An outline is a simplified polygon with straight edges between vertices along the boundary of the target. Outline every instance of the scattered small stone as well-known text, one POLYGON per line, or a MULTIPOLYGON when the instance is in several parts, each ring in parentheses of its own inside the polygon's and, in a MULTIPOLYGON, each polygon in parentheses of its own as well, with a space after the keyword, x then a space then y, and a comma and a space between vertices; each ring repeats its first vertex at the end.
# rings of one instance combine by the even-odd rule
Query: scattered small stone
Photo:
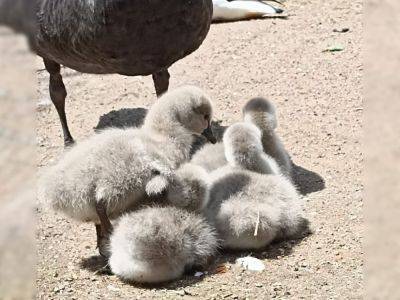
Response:
POLYGON ((204 273, 202 272, 196 272, 194 275, 194 277, 200 277, 204 276, 204 273))
POLYGON ((249 256, 245 257, 236 259, 236 264, 243 267, 244 268, 251 271, 262 271, 266 268, 265 267, 264 263, 260 260, 256 258, 249 256))
POLYGON ((185 295, 195 296, 193 295, 195 294, 191 292, 185 289, 183 290, 185 295))
POLYGON ((61 285, 56 287, 53 289, 54 294, 55 293, 58 293, 64 290, 65 288, 66 287, 61 285))
POLYGON ((333 32, 340 33, 344 33, 349 32, 350 29, 345 27, 346 28, 337 29, 333 29, 333 32))
POLYGON ((52 104, 51 100, 48 98, 44 98, 40 99, 37 103, 37 108, 39 109, 51 106, 52 104))
POLYGON ((279 282, 273 284, 273 289, 274 291, 278 291, 282 290, 282 284, 279 282))
POLYGON ((260 288, 263 287, 263 284, 259 283, 256 283, 255 286, 260 288))
POLYGON ((115 292, 119 291, 119 288, 116 287, 112 285, 108 285, 107 288, 109 290, 115 292))

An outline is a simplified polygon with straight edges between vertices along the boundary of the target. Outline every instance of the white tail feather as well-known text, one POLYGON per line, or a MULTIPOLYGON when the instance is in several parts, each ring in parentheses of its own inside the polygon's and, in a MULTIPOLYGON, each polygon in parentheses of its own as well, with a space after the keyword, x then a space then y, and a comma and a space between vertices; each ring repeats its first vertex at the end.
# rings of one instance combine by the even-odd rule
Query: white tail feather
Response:
POLYGON ((246 19, 259 17, 263 17, 267 15, 275 14, 279 13, 279 10, 272 6, 268 4, 254 0, 255 1, 243 0, 239 0, 230 2, 226 0, 213 0, 213 20, 225 21, 234 20, 246 19))

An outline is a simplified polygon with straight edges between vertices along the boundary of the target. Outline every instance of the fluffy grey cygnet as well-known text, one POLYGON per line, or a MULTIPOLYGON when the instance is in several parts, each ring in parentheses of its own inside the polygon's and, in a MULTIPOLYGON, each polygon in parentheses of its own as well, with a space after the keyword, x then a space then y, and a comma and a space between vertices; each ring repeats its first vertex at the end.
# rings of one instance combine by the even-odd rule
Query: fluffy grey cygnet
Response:
POLYGON ((276 132, 277 124, 276 109, 272 102, 264 98, 258 97, 260 98, 253 98, 247 102, 243 109, 243 118, 245 122, 249 122, 257 126, 262 131, 262 143, 265 154, 266 153, 276 160, 283 174, 287 176, 290 180, 292 177, 292 162, 288 153, 276 132))
MULTIPOLYGON (((295 238, 302 234, 308 227, 309 223, 305 216, 302 200, 292 183, 283 175, 272 172, 259 172, 260 168, 266 169, 271 160, 266 160, 265 156, 259 155, 262 151, 260 131, 253 125, 244 123, 237 123, 229 128, 226 132, 223 139, 228 165, 218 169, 211 173, 211 181, 209 201, 204 213, 208 221, 216 228, 223 247, 231 249, 259 249, 278 239, 286 239, 295 238)), ((275 169, 271 165, 269 169, 275 169)))
POLYGON ((214 253, 217 247, 216 234, 200 215, 199 213, 207 204, 209 192, 208 185, 208 174, 202 167, 187 163, 179 167, 168 180, 166 191, 165 195, 155 195, 157 206, 143 209, 127 214, 120 219, 111 237, 110 250, 111 254, 109 263, 113 272, 120 277, 126 280, 139 282, 154 283, 172 280, 181 277, 185 269, 198 265, 204 265, 214 253))
POLYGON ((209 172, 213 171, 226 165, 230 159, 232 165, 242 164, 246 164, 248 169, 262 173, 274 173, 278 174, 281 171, 273 158, 263 152, 263 146, 261 142, 261 132, 254 124, 237 123, 232 125, 226 130, 223 139, 230 139, 229 143, 235 146, 226 149, 226 143, 222 142, 214 144, 208 144, 194 154, 191 160, 191 163, 202 167, 209 172), (227 132, 232 130, 236 132, 236 134, 226 134, 227 132), (232 156, 229 158, 226 156, 228 155, 232 156))
MULTIPOLYGON (((243 109, 243 118, 245 122, 256 125, 260 129, 262 136, 262 145, 264 152, 275 160, 279 166, 282 173, 290 179, 292 178, 292 162, 280 139, 276 133, 277 121, 275 107, 271 102, 263 98, 253 98, 247 102, 243 109)), ((192 163, 201 166, 210 172, 215 170, 227 164, 227 160, 225 156, 223 141, 215 144, 206 144, 194 154, 191 160, 192 163)))
POLYGON ((207 95, 197 87, 185 86, 167 93, 155 104, 150 109, 142 127, 138 129, 109 129, 93 136, 71 148, 57 164, 50 168, 39 184, 39 197, 46 202, 54 209, 60 211, 73 218, 82 221, 90 221, 102 225, 102 234, 109 233, 111 224, 107 218, 115 218, 129 209, 134 209, 146 196, 148 190, 161 192, 165 189, 166 179, 180 164, 188 160, 191 146, 193 139, 193 135, 200 135, 205 129, 209 129, 212 115, 212 105, 207 95))
POLYGON ((218 244, 214 229, 199 215, 172 206, 170 207, 150 207, 125 215, 120 218, 110 239, 110 246, 111 254, 109 262, 112 272, 124 280, 142 283, 158 283, 177 279, 183 275, 186 270, 196 266, 201 266, 207 264, 208 260, 215 254, 218 244))
POLYGON ((261 140, 261 132, 255 125, 248 123, 241 122, 232 125, 227 129, 223 137, 223 140, 225 156, 229 165, 234 167, 236 166, 248 170, 264 174, 280 174, 281 172, 275 160, 264 152, 261 140))

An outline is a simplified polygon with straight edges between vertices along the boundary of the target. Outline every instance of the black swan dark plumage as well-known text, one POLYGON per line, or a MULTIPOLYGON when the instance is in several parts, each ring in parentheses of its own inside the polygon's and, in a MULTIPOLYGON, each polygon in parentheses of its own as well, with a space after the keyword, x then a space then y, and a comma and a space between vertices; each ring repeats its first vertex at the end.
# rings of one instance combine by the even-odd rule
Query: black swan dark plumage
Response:
POLYGON ((161 95, 168 89, 169 79, 168 68, 175 62, 196 50, 204 40, 209 30, 212 17, 212 0, 36 0, 34 29, 20 24, 20 20, 32 5, 33 0, 0 0, 0 10, 7 9, 9 14, 0 12, 0 22, 21 31, 29 31, 30 43, 33 50, 43 58, 45 66, 50 75, 50 96, 59 114, 63 129, 65 145, 72 143, 73 139, 69 131, 64 109, 66 92, 60 72, 60 64, 85 73, 106 74, 115 73, 132 76, 139 75, 152 75, 157 95, 161 95), (10 10, 14 12, 10 18, 10 10))

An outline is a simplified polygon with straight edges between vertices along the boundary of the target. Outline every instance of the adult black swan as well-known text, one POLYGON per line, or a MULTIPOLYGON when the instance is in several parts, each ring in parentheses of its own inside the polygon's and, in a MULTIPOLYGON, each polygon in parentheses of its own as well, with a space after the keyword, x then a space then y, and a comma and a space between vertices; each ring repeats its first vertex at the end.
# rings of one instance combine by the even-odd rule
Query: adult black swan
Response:
MULTIPOLYGON (((73 140, 68 127, 65 111, 65 100, 67 93, 60 72, 60 64, 84 73, 105 74, 116 73, 129 76, 142 75, 152 75, 157 96, 167 91, 169 83, 168 68, 175 62, 196 50, 204 40, 209 30, 212 17, 212 0, 36 0, 35 13, 35 26, 30 37, 32 48, 43 60, 50 77, 49 87, 51 99, 57 110, 62 126, 65 145, 73 144, 73 140)), ((0 13, 0 22, 23 31, 24 27, 19 24, 24 15, 24 10, 31 9, 33 0, 0 0, 0 11, 8 10, 8 14, 0 13), (10 11, 16 12, 10 15, 10 11)))

